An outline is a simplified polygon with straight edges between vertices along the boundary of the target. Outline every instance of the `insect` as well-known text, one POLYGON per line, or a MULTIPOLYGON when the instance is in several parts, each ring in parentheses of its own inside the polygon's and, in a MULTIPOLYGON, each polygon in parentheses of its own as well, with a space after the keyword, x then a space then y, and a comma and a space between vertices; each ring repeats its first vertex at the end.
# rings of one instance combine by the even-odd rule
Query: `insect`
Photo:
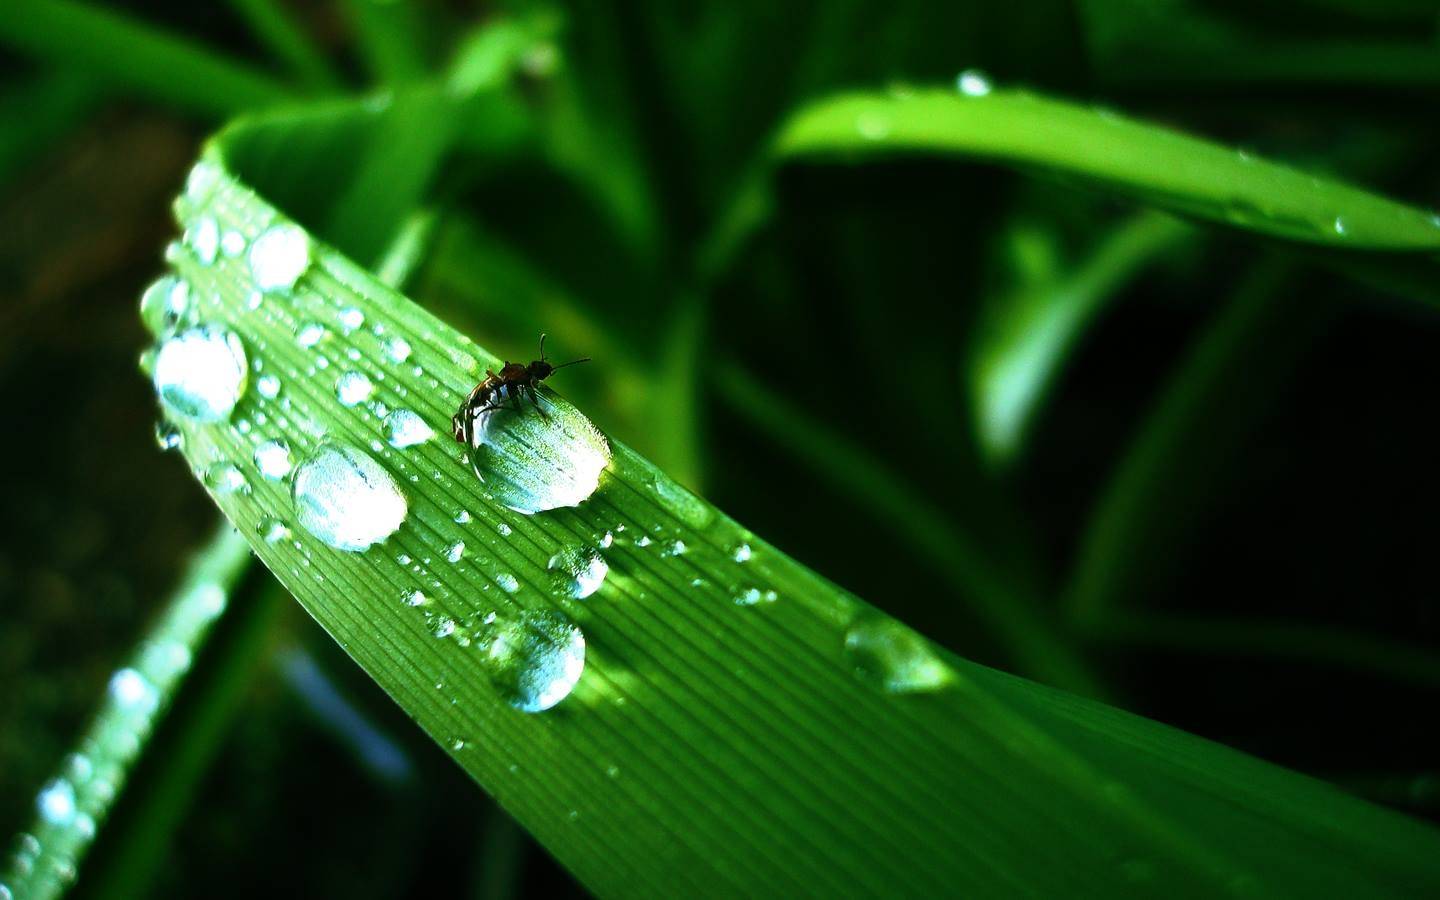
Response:
POLYGON ((479 447, 480 432, 478 428, 482 416, 499 409, 519 409, 519 404, 527 397, 542 417, 549 417, 540 405, 537 393, 538 385, 557 370, 572 365, 590 361, 589 357, 581 358, 556 366, 546 361, 544 348, 546 336, 543 332, 540 338, 540 358, 527 364, 507 361, 498 373, 486 369, 486 376, 468 395, 452 419, 452 435, 454 439, 470 447, 479 447))

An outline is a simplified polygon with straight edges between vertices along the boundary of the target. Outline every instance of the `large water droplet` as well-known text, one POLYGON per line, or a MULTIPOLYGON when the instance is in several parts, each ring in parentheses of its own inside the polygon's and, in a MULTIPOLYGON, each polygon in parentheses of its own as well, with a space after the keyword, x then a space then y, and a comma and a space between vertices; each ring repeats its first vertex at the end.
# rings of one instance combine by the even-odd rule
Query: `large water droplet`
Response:
POLYGON ((353 407, 369 399, 374 391, 374 386, 370 379, 364 373, 356 371, 347 371, 338 378, 336 384, 336 395, 341 404, 347 407, 353 407))
POLYGON ((845 652, 857 675, 893 693, 929 692, 944 688, 956 676, 928 641, 909 628, 894 620, 876 615, 867 617, 853 626, 845 635, 845 652))
POLYGON ((386 441, 396 448, 404 448, 422 443, 433 437, 434 432, 426 422, 417 414, 407 409, 395 409, 383 419, 382 428, 386 441))
POLYGON ((557 590, 575 599, 582 599, 589 596, 601 587, 609 571, 608 565, 599 551, 591 547, 573 546, 561 550, 550 558, 547 567, 557 590))
POLYGON ((290 449, 284 441, 278 440, 271 440, 263 443, 254 450, 253 458, 256 466, 263 476, 272 480, 281 480, 293 469, 290 453, 290 449))
POLYGON ((539 712, 553 707, 569 695, 583 673, 585 660, 585 641, 581 630, 562 614, 552 611, 525 611, 519 619, 499 627, 487 648, 488 669, 502 695, 511 706, 526 712, 539 712))
POLYGON ((611 460, 608 442, 586 417, 567 402, 540 397, 542 413, 527 404, 519 409, 503 408, 483 414, 475 424, 477 446, 469 451, 476 473, 497 501, 524 514, 578 505, 598 488, 600 474, 611 460))
POLYGON ((257 237, 251 246, 249 254, 249 265, 256 287, 262 291, 278 291, 289 290, 310 265, 310 241, 304 230, 292 224, 278 224, 270 227, 257 237))
POLYGON ((362 551, 392 535, 404 521, 408 509, 406 498, 391 475, 363 451, 344 445, 327 443, 322 445, 296 469, 292 489, 298 522, 309 532, 330 546, 345 551, 362 551))
POLYGON ((153 382, 162 401, 170 410, 198 422, 212 423, 226 420, 245 391, 248 375, 245 351, 239 337, 229 330, 216 326, 202 326, 168 338, 161 344, 154 363, 153 382))

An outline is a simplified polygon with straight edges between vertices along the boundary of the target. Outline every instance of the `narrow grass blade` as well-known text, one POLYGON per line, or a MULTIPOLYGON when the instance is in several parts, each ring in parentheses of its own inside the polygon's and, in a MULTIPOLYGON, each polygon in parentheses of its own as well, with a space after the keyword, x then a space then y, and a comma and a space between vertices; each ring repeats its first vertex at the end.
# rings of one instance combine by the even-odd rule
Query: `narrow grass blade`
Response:
POLYGON ((1027 430, 1076 340, 1120 285, 1157 256, 1193 237, 1193 230, 1170 216, 1145 212, 1101 239, 1091 256, 1059 281, 1023 287, 993 302, 978 332, 965 370, 980 447, 992 463, 1008 464, 1020 450, 1027 430))
POLYGON ((25 900, 46 900, 60 895, 76 877, 79 865, 128 778, 140 752, 167 709, 194 656, 203 645, 214 621, 225 607, 230 588, 251 560, 248 543, 226 523, 192 563, 173 599, 128 664, 114 672, 102 707, 75 751, 37 797, 38 817, 31 831, 22 835, 0 881, 4 896, 25 900))
POLYGON ((301 84, 315 92, 332 91, 339 88, 340 81, 322 50, 314 42, 303 28, 277 0, 229 0, 230 4, 244 19, 258 40, 286 65, 301 84))
POLYGON ((218 117, 259 106, 272 105, 292 96, 284 84, 229 58, 111 10, 69 0, 11 0, 0 19, 0 42, 58 66, 71 66, 128 87, 146 96, 206 115, 218 117))
POLYGON ((857 160, 911 152, 990 160, 1077 180, 1168 210, 1254 232, 1298 241, 1358 249, 1428 251, 1440 248, 1440 218, 1332 179, 1314 176, 1160 126, 1105 111, 1014 90, 982 91, 972 87, 972 93, 931 89, 888 94, 847 94, 819 101, 796 112, 781 131, 776 150, 781 158, 827 157, 857 160))

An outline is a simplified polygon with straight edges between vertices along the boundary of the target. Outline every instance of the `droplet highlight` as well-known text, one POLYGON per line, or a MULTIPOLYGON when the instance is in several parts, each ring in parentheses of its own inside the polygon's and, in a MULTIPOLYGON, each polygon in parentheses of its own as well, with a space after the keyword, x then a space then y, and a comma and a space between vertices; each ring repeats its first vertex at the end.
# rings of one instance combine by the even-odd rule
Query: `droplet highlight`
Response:
POLYGON ((297 521, 311 534, 333 548, 351 552, 363 551, 393 534, 404 521, 408 510, 407 500, 393 477, 363 450, 335 443, 324 443, 295 470, 292 489, 297 521))

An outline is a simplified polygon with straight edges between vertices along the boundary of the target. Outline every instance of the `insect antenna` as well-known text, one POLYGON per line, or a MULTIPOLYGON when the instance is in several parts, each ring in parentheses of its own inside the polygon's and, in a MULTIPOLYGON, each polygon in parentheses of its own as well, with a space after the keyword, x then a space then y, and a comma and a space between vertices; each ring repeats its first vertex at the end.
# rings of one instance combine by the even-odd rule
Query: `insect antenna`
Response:
POLYGON ((581 363, 592 361, 592 359, 588 357, 580 358, 563 364, 552 367, 552 371, 560 369, 569 366, 581 363))
POLYGON ((547 334, 542 332, 539 343, 539 358, 541 361, 545 361, 545 352, 544 348, 547 334))

